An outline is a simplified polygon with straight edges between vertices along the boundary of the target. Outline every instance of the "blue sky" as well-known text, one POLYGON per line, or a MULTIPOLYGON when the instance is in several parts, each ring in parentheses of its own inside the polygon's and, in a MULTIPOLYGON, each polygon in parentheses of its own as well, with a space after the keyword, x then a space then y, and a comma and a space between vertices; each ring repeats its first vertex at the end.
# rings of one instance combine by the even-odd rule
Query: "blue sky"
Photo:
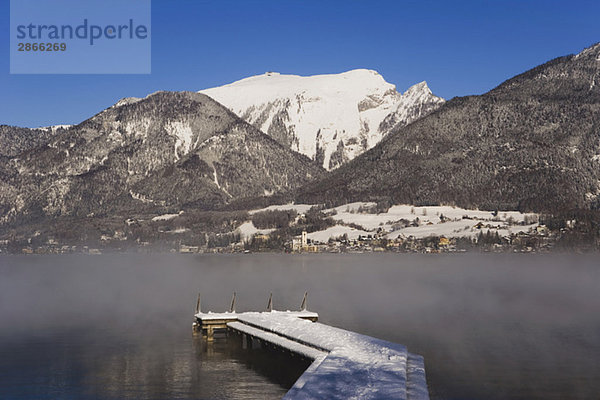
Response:
POLYGON ((434 93, 446 98, 486 92, 512 76, 558 56, 575 53, 600 40, 600 2, 596 1, 412 1, 238 0, 152 0, 152 73, 148 75, 9 75, 9 0, 0 0, 1 63, 0 68, 0 124, 35 127, 63 123, 78 123, 125 97, 146 95, 157 90, 196 90, 228 83, 245 77, 270 71, 303 75, 340 72, 357 68, 375 69, 402 91, 425 79, 434 93))

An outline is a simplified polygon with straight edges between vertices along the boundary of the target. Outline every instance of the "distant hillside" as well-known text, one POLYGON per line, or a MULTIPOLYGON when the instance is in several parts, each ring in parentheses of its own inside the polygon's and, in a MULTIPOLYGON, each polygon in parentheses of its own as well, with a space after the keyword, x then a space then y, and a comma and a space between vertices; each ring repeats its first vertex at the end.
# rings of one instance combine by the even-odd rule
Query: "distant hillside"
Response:
POLYGON ((295 188, 320 174, 321 170, 306 157, 291 151, 236 116, 220 104, 202 94, 187 92, 159 92, 142 99, 126 99, 78 125, 58 132, 44 145, 14 157, 4 158, 0 171, 3 178, 0 199, 2 222, 33 220, 46 217, 104 215, 127 210, 156 210, 191 206, 201 209, 212 209, 237 198, 262 195, 295 188))
POLYGON ((378 145, 337 170, 299 189, 295 199, 300 202, 340 204, 358 200, 388 200, 392 203, 425 204, 454 204, 468 208, 497 209, 517 209, 525 211, 543 211, 572 208, 598 208, 600 189, 600 43, 576 55, 558 58, 515 77, 483 95, 452 99, 430 115, 391 133, 378 145))
POLYGON ((0 156, 12 157, 24 152, 31 150, 49 141, 51 137, 65 129, 62 126, 32 129, 4 125, 0 125, 0 156))

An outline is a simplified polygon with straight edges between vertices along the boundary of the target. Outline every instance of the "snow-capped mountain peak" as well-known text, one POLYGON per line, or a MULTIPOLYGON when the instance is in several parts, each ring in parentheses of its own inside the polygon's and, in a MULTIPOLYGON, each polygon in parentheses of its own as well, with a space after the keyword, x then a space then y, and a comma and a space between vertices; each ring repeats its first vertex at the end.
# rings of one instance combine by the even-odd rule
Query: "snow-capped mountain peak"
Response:
POLYGON ((307 76, 290 75, 272 72, 250 77, 223 86, 200 91, 226 106, 239 116, 290 148, 306 155, 328 169, 335 168, 377 144, 390 130, 399 124, 407 124, 438 107, 444 100, 433 95, 424 81, 401 94, 376 71, 365 69, 355 69, 344 73, 307 76))
POLYGON ((426 81, 422 81, 422 82, 416 84, 410 87, 404 94, 405 95, 412 96, 427 95, 431 95, 432 93, 426 81))
POLYGON ((117 108, 122 106, 127 105, 133 104, 142 100, 142 98, 132 97, 127 97, 121 99, 110 108, 117 108))

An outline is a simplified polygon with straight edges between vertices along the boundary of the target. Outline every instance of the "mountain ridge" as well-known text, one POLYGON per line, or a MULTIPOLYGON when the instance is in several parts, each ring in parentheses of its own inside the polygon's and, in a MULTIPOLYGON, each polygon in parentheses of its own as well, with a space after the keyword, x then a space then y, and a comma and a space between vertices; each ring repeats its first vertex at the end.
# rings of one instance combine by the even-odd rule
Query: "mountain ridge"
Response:
POLYGON ((2 205, 4 222, 28 215, 32 218, 51 217, 65 215, 85 216, 141 207, 181 207, 187 204, 193 204, 201 209, 215 208, 235 197, 254 196, 290 188, 315 176, 322 172, 305 157, 286 148, 239 118, 217 102, 202 94, 191 92, 157 92, 141 100, 121 102, 52 137, 46 144, 7 160, 1 171, 7 179, 3 181, 3 193, 7 194, 2 205))
POLYGON ((397 92, 395 85, 389 83, 375 70, 357 69, 341 73, 308 76, 288 75, 272 72, 246 78, 221 86, 200 91, 214 98, 226 106, 243 119, 274 138, 285 146, 306 155, 326 169, 334 169, 372 147, 394 127, 407 124, 425 115, 445 101, 432 94, 425 81, 412 86, 404 94, 397 92))
MULTIPOLYGON (((336 205, 375 200, 379 211, 392 204, 451 205, 472 209, 532 211, 551 214, 577 209, 583 211, 600 209, 600 86, 600 45, 596 44, 576 55, 559 57, 506 80, 485 94, 454 98, 430 110, 427 102, 410 102, 407 113, 422 116, 407 124, 396 118, 394 99, 397 95, 375 71, 361 70, 353 74, 367 74, 378 90, 373 97, 362 97, 361 87, 352 103, 358 114, 376 110, 387 133, 371 148, 350 160, 347 142, 329 153, 330 172, 326 172, 316 160, 292 150, 272 124, 270 135, 253 126, 224 105, 202 93, 160 91, 142 98, 125 98, 75 126, 36 129, 0 127, 0 139, 10 144, 15 137, 22 139, 0 155, 0 230, 3 240, 12 240, 24 245, 40 227, 52 231, 54 224, 60 224, 61 236, 70 237, 70 229, 80 224, 102 234, 125 229, 141 240, 170 236, 163 225, 173 231, 189 230, 190 240, 207 241, 208 233, 231 234, 248 213, 244 210, 284 202, 336 205), (170 225, 153 219, 163 214, 182 215, 170 225)), ((402 96, 432 96, 425 81, 408 89, 402 96)), ((269 118, 277 116, 285 129, 285 112, 269 110, 269 118)), ((300 99, 304 108, 312 98, 308 92, 300 99)), ((279 78, 272 74, 261 79, 279 78)))
POLYGON ((407 126, 395 129, 376 146, 340 168, 298 189, 295 199, 300 202, 319 201, 334 204, 347 202, 385 199, 394 203, 423 204, 455 204, 459 206, 489 209, 517 209, 525 211, 549 211, 574 208, 597 208, 600 191, 600 156, 600 120, 600 88, 594 84, 600 73, 600 45, 594 45, 581 53, 557 58, 507 80, 483 95, 453 98, 427 116, 407 126))

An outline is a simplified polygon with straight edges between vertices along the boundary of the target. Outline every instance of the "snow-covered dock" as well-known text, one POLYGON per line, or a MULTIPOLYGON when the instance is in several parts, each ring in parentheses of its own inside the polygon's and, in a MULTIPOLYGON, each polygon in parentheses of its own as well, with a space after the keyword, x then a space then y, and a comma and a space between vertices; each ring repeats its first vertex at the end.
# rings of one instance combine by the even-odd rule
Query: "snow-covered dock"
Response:
POLYGON ((422 357, 408 352, 405 346, 400 345, 316 322, 319 315, 303 309, 302 311, 275 311, 235 313, 196 313, 195 329, 214 327, 213 321, 225 325, 229 332, 240 334, 250 344, 254 341, 270 347, 276 347, 314 361, 283 398, 287 400, 306 399, 390 399, 423 400, 429 399, 425 376, 424 361, 422 357))

